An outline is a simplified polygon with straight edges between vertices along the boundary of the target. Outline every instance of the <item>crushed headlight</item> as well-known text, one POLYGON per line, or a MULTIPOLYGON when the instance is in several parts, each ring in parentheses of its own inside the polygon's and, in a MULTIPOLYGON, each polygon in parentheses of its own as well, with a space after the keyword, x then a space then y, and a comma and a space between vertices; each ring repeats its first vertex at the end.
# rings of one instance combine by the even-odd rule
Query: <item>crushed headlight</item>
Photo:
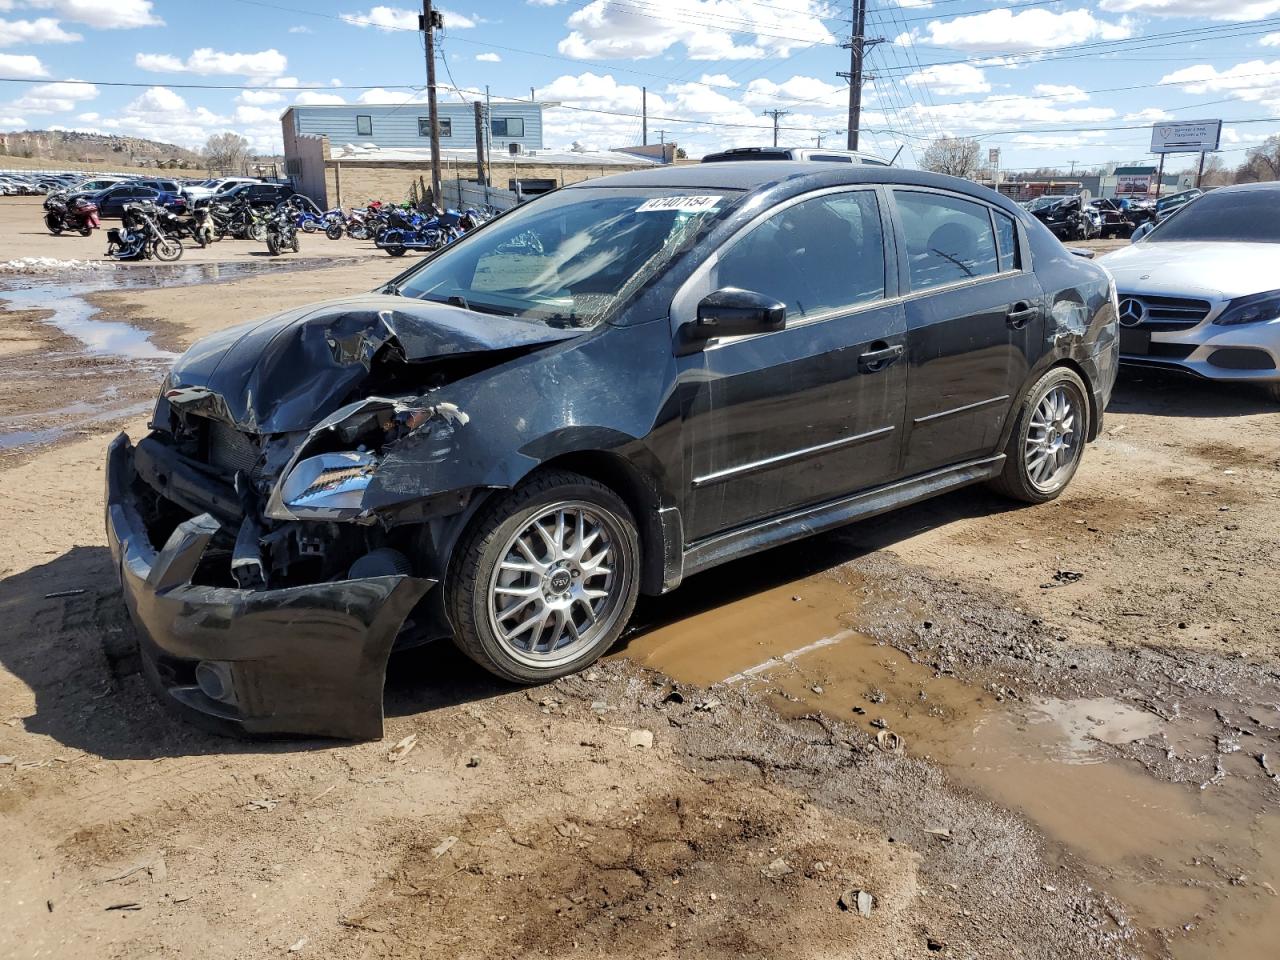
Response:
POLYGON ((295 464, 274 492, 266 512, 268 516, 277 517, 336 519, 352 517, 360 512, 364 495, 377 464, 376 456, 367 452, 341 452, 322 454, 306 458, 295 464))
POLYGON ((1267 322, 1280 319, 1280 291, 1272 291, 1234 299, 1229 302, 1222 314, 1214 321, 1214 325, 1236 325, 1267 322))

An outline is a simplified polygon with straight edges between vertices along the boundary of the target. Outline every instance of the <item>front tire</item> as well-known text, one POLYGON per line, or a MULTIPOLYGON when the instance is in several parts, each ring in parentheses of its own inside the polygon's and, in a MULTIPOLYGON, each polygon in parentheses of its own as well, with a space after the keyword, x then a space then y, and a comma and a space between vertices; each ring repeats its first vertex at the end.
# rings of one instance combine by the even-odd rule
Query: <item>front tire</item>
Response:
POLYGON ((1062 366, 1050 370, 1036 382, 1018 406, 1014 428, 1005 450, 1006 460, 1002 473, 990 483, 992 488, 1005 496, 1028 503, 1044 503, 1057 498, 1069 483, 1078 468, 1089 431, 1089 408, 1085 384, 1073 370, 1062 366))
POLYGON ((344 229, 342 224, 334 222, 329 224, 325 230, 325 234, 328 239, 334 241, 342 239, 344 235, 344 229))
POLYGON ((269 255, 276 256, 282 253, 274 234, 270 234, 266 239, 266 244, 269 255))
POLYGON ((184 249, 181 241, 171 237, 166 237, 154 242, 151 249, 154 254, 155 258, 163 262, 171 262, 179 260, 183 256, 184 249))
POLYGON ((497 676, 518 683, 542 683, 579 671, 605 653, 618 639, 632 614, 639 589, 640 549, 635 522, 627 505, 610 489, 588 477, 565 471, 538 473, 485 508, 468 529, 455 550, 445 585, 445 604, 454 629, 454 642, 466 655, 497 676))

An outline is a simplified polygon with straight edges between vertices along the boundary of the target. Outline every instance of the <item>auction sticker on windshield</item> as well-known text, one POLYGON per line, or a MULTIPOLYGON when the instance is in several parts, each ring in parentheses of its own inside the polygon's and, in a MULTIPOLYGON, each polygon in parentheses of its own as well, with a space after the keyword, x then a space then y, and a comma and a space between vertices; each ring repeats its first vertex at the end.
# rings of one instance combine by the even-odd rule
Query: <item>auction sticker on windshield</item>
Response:
POLYGON ((656 212, 667 211, 694 212, 713 209, 722 197, 718 196, 672 196, 647 200, 637 208, 637 212, 656 212))

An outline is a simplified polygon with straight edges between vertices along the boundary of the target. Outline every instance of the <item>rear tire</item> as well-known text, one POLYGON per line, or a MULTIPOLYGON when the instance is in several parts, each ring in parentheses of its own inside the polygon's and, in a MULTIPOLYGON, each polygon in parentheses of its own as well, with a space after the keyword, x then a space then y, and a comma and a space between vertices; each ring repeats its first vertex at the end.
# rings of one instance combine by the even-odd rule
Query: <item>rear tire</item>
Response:
POLYGON ((1057 498, 1067 486, 1078 468, 1089 431, 1089 408, 1085 384, 1072 369, 1055 366, 1033 385, 1016 409, 1016 419, 1005 452, 1006 459, 1002 473, 988 484, 991 488, 1007 497, 1029 503, 1044 503, 1057 498))
POLYGON ((446 578, 444 600, 458 648, 478 664, 503 679, 528 684, 547 682, 583 669, 607 651, 623 632, 634 608, 639 589, 640 547, 632 512, 616 493, 594 480, 569 471, 551 470, 536 474, 483 509, 457 544, 446 578))
POLYGON ((326 237, 330 240, 340 240, 344 235, 344 229, 342 225, 335 222, 328 225, 325 230, 326 237))

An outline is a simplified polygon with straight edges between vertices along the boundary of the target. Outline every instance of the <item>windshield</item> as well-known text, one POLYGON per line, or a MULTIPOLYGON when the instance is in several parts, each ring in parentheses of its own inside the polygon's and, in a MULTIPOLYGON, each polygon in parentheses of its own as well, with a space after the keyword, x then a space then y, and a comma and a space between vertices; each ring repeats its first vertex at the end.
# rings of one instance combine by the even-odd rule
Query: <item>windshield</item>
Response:
POLYGON ((591 328, 607 319, 647 282, 661 273, 730 209, 738 194, 702 188, 679 190, 670 188, 628 189, 597 187, 557 191, 513 211, 434 258, 396 284, 395 291, 405 296, 448 303, 472 310, 528 319, 559 327, 591 328))
POLYGON ((1033 212, 1051 207, 1067 199, 1067 196, 1055 196, 1042 196, 1028 202, 1027 209, 1033 212))
POLYGON ((1150 233, 1144 242, 1189 242, 1196 241, 1280 243, 1280 190, 1273 189, 1217 190, 1189 201, 1150 233))

